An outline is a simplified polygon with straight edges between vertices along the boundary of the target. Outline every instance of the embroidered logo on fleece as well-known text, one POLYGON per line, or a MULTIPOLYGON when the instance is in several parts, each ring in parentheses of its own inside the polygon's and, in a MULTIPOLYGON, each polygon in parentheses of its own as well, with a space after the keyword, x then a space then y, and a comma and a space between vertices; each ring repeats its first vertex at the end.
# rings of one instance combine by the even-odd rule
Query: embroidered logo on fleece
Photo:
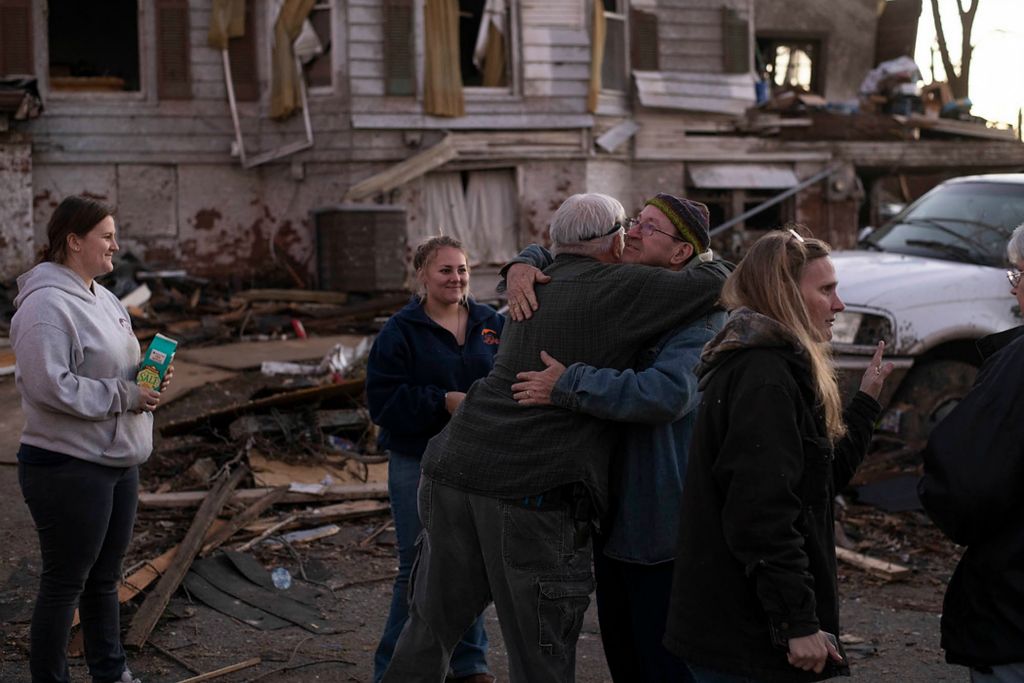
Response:
POLYGON ((497 333, 493 330, 488 328, 484 328, 481 333, 482 339, 485 344, 492 345, 497 345, 500 343, 500 339, 497 333))

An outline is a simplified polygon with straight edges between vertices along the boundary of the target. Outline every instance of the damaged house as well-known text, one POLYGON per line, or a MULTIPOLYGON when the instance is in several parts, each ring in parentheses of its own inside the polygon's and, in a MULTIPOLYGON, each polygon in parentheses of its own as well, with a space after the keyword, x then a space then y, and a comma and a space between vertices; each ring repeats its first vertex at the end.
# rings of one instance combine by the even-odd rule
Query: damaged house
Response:
POLYGON ((183 265, 197 275, 357 291, 400 288, 408 246, 442 229, 465 240, 474 263, 501 263, 525 243, 542 240, 552 211, 570 193, 599 190, 620 198, 630 211, 656 190, 680 193, 709 203, 714 224, 731 226, 716 239, 727 250, 784 220, 802 220, 835 245, 851 245, 858 226, 873 218, 885 192, 915 196, 944 176, 1024 166, 1024 150, 1009 131, 990 131, 969 140, 929 137, 912 115, 899 122, 854 118, 816 105, 857 100, 861 80, 878 62, 905 54, 913 46, 920 0, 830 2, 746 0, 110 0, 101 15, 69 0, 0 0, 0 245, 0 276, 11 277, 31 265, 50 213, 63 196, 80 192, 117 205, 122 248, 154 266, 183 265), (18 104, 31 88, 42 110, 18 115, 18 104), (754 106, 782 100, 799 90, 795 110, 754 106))

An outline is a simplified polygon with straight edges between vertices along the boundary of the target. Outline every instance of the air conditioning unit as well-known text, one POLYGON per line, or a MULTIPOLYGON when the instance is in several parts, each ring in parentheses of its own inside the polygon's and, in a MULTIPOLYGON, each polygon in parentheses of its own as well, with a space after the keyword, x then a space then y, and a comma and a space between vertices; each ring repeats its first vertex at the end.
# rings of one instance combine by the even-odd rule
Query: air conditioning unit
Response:
POLYGON ((367 205, 350 205, 319 208, 312 211, 316 240, 316 258, 319 289, 354 292, 398 291, 405 288, 406 274, 406 212, 403 206, 367 205))

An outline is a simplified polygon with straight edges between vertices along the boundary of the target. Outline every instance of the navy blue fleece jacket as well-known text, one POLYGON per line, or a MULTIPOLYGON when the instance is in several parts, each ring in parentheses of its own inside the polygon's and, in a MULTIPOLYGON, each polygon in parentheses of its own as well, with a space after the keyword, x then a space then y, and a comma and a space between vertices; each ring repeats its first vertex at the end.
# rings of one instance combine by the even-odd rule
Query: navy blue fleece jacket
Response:
POLYGON ((445 406, 444 394, 450 391, 466 392, 474 381, 487 375, 493 366, 505 318, 490 307, 469 300, 469 317, 464 345, 460 347, 452 334, 427 316, 416 297, 388 321, 375 341, 368 360, 366 389, 371 418, 381 429, 379 443, 382 448, 417 457, 421 456, 429 439, 442 430, 450 418, 445 406))

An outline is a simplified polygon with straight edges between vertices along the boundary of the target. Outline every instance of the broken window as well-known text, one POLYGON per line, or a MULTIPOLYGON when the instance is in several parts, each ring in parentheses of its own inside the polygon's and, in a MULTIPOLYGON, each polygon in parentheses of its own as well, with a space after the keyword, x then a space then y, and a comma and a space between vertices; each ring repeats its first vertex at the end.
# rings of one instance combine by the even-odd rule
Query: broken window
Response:
POLYGON ((508 87, 511 81, 509 74, 510 55, 509 48, 510 4, 505 0, 459 0, 459 50, 463 87, 508 87))
MULTIPOLYGON (((766 232, 794 220, 795 203, 790 197, 772 206, 768 207, 749 217, 732 228, 714 237, 712 245, 713 249, 727 258, 739 260, 745 252, 746 247, 766 232)), ((778 190, 760 190, 748 189, 728 190, 696 189, 687 191, 686 196, 690 199, 707 204, 710 216, 709 222, 712 229, 727 222, 756 207, 778 194, 778 190)))
POLYGON ((773 90, 801 89, 808 92, 819 94, 823 93, 822 72, 822 48, 820 39, 758 38, 758 46, 762 79, 771 83, 773 90))
POLYGON ((47 24, 48 32, 50 88, 54 90, 105 92, 140 91, 138 5, 136 0, 109 0, 103 3, 103 12, 97 11, 91 4, 70 0, 49 0, 48 5, 47 24))
POLYGON ((410 225, 410 243, 414 244, 432 235, 443 233, 451 235, 460 240, 468 253, 470 265, 505 263, 518 252, 518 196, 515 168, 497 169, 430 173, 422 178, 422 193, 424 200, 424 217, 414 226, 410 225))
POLYGON ((605 22, 605 36, 603 60, 601 65, 602 89, 612 91, 625 92, 628 88, 628 67, 626 36, 626 0, 602 0, 605 22))
POLYGON ((333 75, 331 47, 332 43, 332 10, 330 0, 322 0, 314 5, 308 17, 308 24, 295 42, 296 51, 302 61, 304 74, 309 88, 331 88, 333 84, 333 75))
MULTIPOLYGON (((426 0, 423 6, 423 104, 425 113, 438 116, 460 117, 465 114, 464 88, 484 88, 510 90, 512 86, 511 47, 513 35, 509 0, 426 0)), ((391 89, 393 74, 390 63, 388 67, 389 92, 398 92, 391 89)), ((384 36, 390 41, 396 40, 395 34, 389 31, 384 36)))

